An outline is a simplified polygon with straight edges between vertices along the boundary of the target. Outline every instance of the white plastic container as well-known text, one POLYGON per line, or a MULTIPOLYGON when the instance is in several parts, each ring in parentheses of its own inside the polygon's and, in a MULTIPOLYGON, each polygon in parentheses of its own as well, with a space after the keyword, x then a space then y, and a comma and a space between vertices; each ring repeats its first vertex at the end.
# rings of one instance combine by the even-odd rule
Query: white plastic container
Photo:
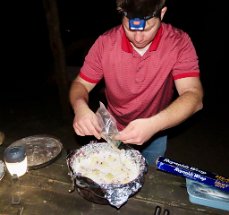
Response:
POLYGON ((24 146, 14 146, 12 147, 6 148, 4 152, 4 157, 6 166, 10 174, 13 176, 21 177, 22 176, 27 172, 27 160, 26 151, 24 146))

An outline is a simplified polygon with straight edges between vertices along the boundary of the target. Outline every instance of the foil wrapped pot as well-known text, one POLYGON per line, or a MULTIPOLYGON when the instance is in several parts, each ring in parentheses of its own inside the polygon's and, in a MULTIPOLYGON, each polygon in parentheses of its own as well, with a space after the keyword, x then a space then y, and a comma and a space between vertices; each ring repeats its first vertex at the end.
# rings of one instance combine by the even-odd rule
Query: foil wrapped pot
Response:
POLYGON ((81 196, 87 200, 99 204, 109 204, 114 207, 119 208, 130 199, 129 198, 137 193, 144 184, 144 176, 147 171, 147 167, 145 159, 139 151, 123 144, 118 149, 106 142, 92 142, 76 150, 70 152, 66 158, 69 171, 69 174, 73 182, 74 189, 76 189, 81 196))

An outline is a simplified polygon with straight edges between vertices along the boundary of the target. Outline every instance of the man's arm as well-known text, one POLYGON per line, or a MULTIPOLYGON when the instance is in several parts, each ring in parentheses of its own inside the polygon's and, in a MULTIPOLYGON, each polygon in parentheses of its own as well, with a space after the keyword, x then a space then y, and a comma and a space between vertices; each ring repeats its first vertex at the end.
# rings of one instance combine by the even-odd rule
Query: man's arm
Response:
POLYGON ((180 79, 175 81, 175 85, 179 95, 178 98, 173 101, 170 105, 160 112, 152 117, 134 120, 128 124, 129 125, 114 138, 120 140, 125 143, 141 145, 149 139, 154 135, 160 131, 173 127, 181 123, 196 112, 200 110, 203 106, 202 102, 203 98, 203 91, 201 83, 199 79, 195 77, 186 78, 180 79))
POLYGON ((173 127, 179 124, 188 118, 195 113, 203 108, 203 90, 202 85, 199 78, 193 77, 187 77, 189 78, 184 78, 176 80, 175 83, 176 88, 179 95, 178 98, 173 101, 168 107, 163 110, 158 114, 157 113, 158 123, 160 130, 164 130, 168 128, 173 127))
POLYGON ((93 84, 84 80, 78 76, 72 83, 70 89, 69 95, 69 99, 75 115, 73 123, 73 126, 76 133, 81 136, 89 135, 93 135, 97 138, 99 139, 101 138, 100 133, 101 128, 100 127, 97 120, 95 113, 90 109, 88 105, 89 95, 90 91, 94 88, 96 84, 93 84))
POLYGON ((77 107, 81 104, 79 103, 86 105, 88 104, 89 96, 89 92, 93 89, 95 85, 85 81, 81 78, 78 76, 72 83, 70 89, 69 97, 71 105, 74 111, 74 114, 77 109, 77 107))

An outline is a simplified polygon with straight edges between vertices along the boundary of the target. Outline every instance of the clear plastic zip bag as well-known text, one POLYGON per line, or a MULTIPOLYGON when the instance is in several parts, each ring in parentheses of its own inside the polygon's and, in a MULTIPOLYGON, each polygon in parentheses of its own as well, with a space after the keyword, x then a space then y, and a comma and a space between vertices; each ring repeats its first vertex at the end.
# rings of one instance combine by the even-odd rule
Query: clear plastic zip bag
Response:
POLYGON ((102 102, 98 102, 100 103, 100 105, 96 112, 96 115, 98 119, 100 125, 102 129, 101 134, 103 139, 117 147, 119 147, 119 146, 121 142, 119 141, 114 140, 114 136, 119 132, 116 125, 116 121, 113 116, 109 113, 105 106, 102 102))

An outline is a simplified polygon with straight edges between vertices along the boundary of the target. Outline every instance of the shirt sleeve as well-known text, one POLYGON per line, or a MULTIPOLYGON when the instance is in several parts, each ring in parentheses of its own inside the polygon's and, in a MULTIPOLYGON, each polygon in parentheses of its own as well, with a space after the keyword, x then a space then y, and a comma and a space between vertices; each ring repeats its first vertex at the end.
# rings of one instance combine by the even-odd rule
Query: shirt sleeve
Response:
POLYGON ((103 77, 103 73, 102 62, 101 58, 103 50, 103 43, 102 38, 100 35, 90 49, 89 50, 85 58, 83 65, 80 70, 80 77, 89 82, 94 83, 98 83, 103 77))
POLYGON ((173 71, 173 76, 174 80, 182 78, 191 77, 199 77, 200 74, 198 57, 196 51, 192 42, 188 34, 186 33, 184 33, 179 44, 178 56, 177 61, 174 66, 173 71))

